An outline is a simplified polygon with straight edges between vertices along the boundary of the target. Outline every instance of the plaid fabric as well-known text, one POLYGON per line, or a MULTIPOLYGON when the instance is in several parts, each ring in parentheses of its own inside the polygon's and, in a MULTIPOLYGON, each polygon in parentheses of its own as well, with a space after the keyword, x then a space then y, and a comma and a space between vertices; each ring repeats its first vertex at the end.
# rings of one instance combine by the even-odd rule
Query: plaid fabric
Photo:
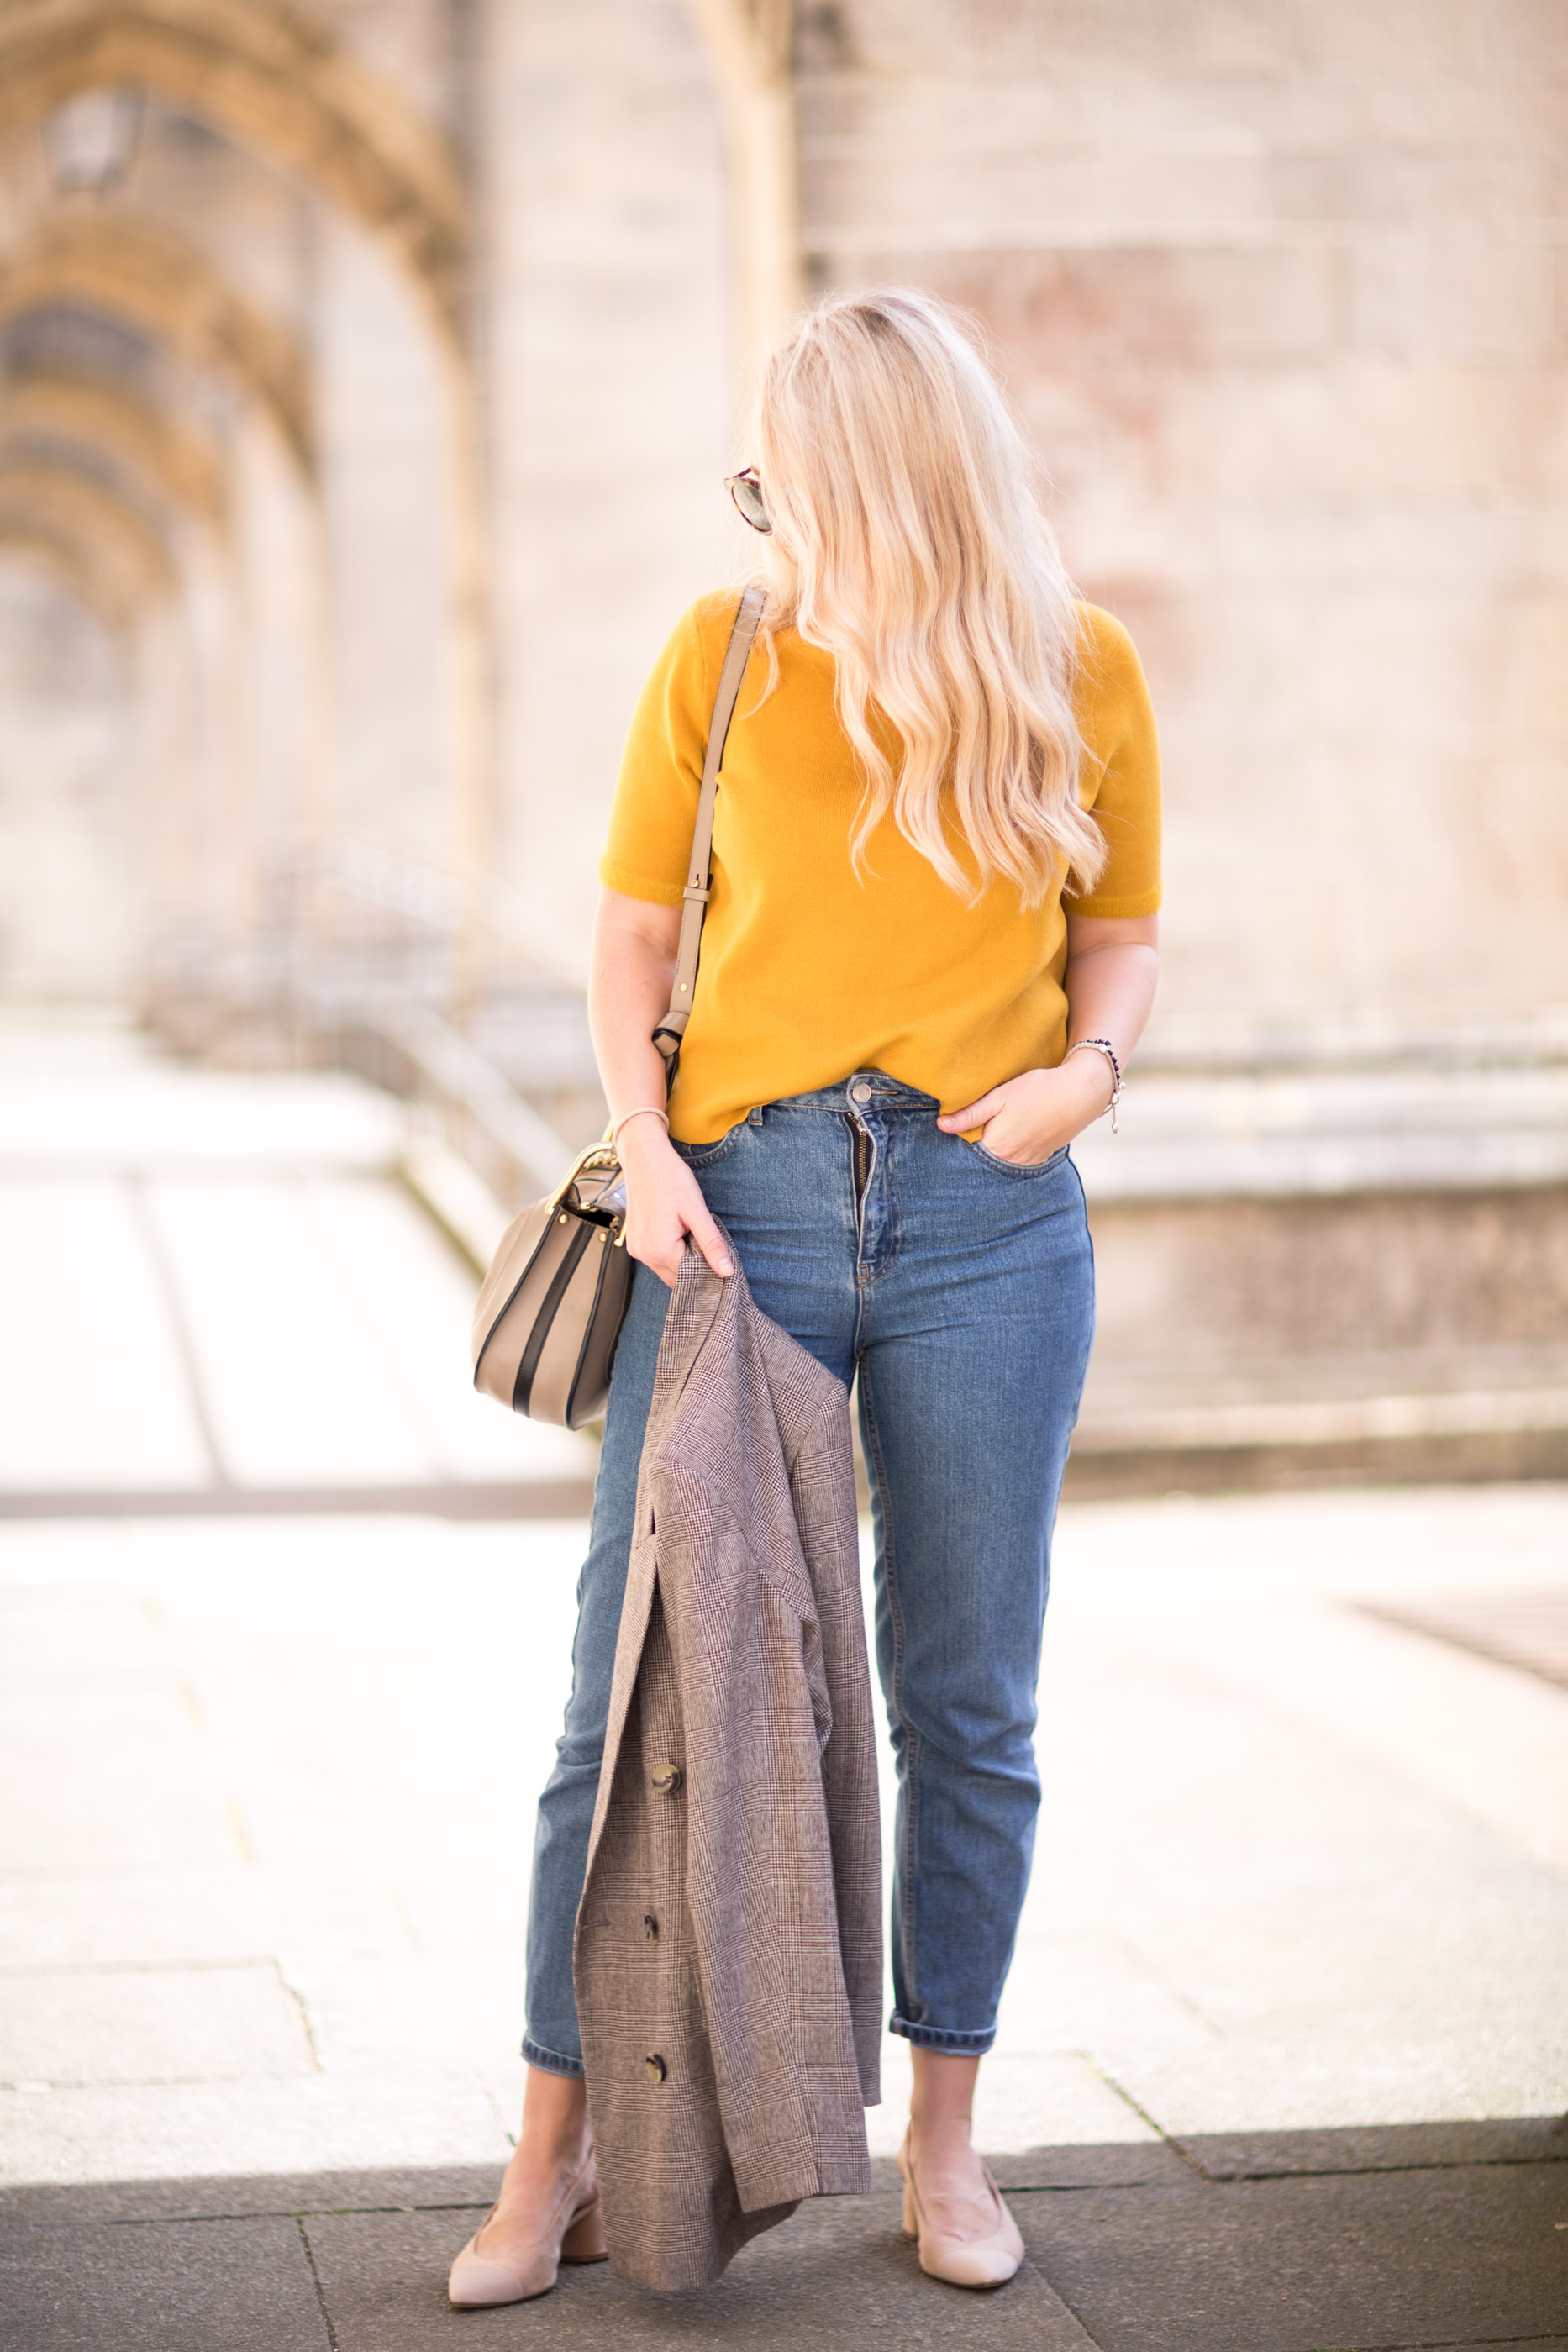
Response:
POLYGON ((740 2246, 812 2195, 864 2193, 870 2186, 863 2107, 877 2103, 881 1988, 880 1857, 873 1721, 861 1605, 848 1408, 843 1385, 753 1306, 741 1273, 721 1283, 690 1250, 669 1305, 640 1469, 637 1512, 574 1971, 612 2266, 633 2284, 674 2290, 715 2279, 740 2246))

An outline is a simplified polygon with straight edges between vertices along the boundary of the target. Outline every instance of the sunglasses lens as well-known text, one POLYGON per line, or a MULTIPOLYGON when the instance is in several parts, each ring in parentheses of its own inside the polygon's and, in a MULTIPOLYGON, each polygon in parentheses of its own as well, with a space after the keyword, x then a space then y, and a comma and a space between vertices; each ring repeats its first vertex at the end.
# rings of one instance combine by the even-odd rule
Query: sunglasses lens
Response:
POLYGON ((771 532, 771 522, 759 486, 752 480, 743 476, 735 478, 731 486, 733 501, 743 520, 753 529, 762 532, 771 532))

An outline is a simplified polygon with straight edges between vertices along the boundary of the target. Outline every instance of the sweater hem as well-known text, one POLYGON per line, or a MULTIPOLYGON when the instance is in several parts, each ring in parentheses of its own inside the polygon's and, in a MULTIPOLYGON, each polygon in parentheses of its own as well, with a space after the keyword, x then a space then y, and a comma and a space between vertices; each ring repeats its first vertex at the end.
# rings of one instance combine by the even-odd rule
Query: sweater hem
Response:
POLYGON ((1087 917, 1095 919, 1134 919, 1159 912, 1163 900, 1163 886, 1156 886, 1142 892, 1122 897, 1100 897, 1091 894, 1081 898, 1070 897, 1064 892, 1061 904, 1065 914, 1087 917))
POLYGON ((607 856, 600 857, 598 877, 606 888, 646 902, 672 907, 681 906, 683 898, 683 883, 667 884, 618 864, 607 856))

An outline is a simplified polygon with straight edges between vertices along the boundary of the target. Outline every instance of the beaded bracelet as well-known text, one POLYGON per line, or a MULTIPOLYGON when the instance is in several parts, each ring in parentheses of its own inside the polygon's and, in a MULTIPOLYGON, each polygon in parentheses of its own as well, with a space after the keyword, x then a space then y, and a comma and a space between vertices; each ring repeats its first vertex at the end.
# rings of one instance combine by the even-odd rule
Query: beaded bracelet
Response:
POLYGON ((1110 1066, 1113 1077, 1113 1090, 1107 1108, 1110 1116, 1113 1135, 1119 1132, 1116 1116, 1116 1108, 1122 1092, 1122 1079, 1121 1064, 1113 1047, 1109 1041, 1101 1038, 1085 1038, 1078 1041, 1068 1049, 1068 1055, 1084 1049, 1097 1050, 1104 1055, 1110 1066))

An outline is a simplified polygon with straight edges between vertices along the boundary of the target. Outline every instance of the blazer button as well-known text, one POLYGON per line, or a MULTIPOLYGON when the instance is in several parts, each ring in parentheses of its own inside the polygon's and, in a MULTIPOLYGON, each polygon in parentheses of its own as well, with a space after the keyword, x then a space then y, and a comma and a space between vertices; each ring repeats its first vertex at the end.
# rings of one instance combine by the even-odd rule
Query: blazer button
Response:
POLYGON ((666 2062, 661 2054, 652 2053, 644 2058, 645 2072, 649 2079, 656 2084, 664 2083, 667 2075, 666 2062))
POLYGON ((683 1777, 680 1768, 673 1764, 667 1763, 657 1768, 652 1775, 652 1787, 659 1792, 670 1796, 678 1792, 682 1784, 683 1777))
POLYGON ((658 1918, 652 1915, 645 1915, 643 1921, 643 1927, 646 1939, 655 1943, 658 1940, 659 1931, 658 1918))

